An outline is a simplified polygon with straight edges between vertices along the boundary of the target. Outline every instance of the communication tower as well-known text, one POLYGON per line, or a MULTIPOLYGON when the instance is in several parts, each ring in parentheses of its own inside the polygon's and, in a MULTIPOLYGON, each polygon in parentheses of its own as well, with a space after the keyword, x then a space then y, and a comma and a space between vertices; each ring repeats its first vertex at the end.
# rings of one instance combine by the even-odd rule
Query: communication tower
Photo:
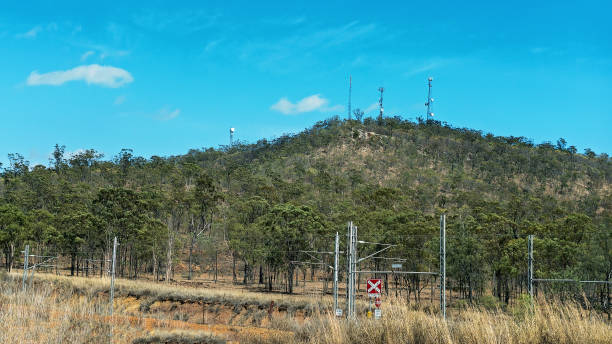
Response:
POLYGON ((233 146, 233 138, 235 130, 236 129, 232 127, 232 128, 229 129, 230 139, 230 146, 233 146))
POLYGON ((434 100, 431 96, 432 85, 433 77, 429 77, 428 80, 428 94, 427 101, 425 104, 426 108, 427 106, 426 120, 428 120, 433 119, 434 115, 433 111, 432 113, 433 108, 433 104, 434 100))
POLYGON ((383 95, 384 89, 383 87, 379 87, 378 91, 380 92, 379 105, 379 115, 378 120, 382 122, 384 110, 383 103, 383 95))

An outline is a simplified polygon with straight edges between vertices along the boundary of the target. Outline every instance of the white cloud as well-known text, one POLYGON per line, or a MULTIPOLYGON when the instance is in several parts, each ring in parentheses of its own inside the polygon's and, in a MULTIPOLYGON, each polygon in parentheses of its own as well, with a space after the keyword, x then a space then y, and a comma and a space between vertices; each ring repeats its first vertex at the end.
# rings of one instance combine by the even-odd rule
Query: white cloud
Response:
POLYGON ((40 85, 49 85, 58 86, 70 81, 84 80, 87 84, 92 84, 115 88, 130 83, 134 80, 131 74, 127 71, 120 68, 109 66, 102 66, 97 64, 79 66, 69 70, 61 71, 56 71, 40 74, 34 70, 27 79, 27 85, 31 86, 40 85))
POLYGON ((81 61, 85 61, 88 57, 94 55, 95 53, 94 51, 90 50, 86 52, 80 57, 81 61))
POLYGON ((208 52, 213 50, 222 40, 220 39, 216 40, 213 40, 209 42, 205 45, 204 52, 208 52))
POLYGON ((425 61, 416 67, 411 68, 411 69, 403 75, 410 77, 428 72, 454 64, 456 64, 462 60, 458 58, 434 58, 427 61, 425 61))
POLYGON ((115 100, 113 104, 116 105, 120 105, 124 103, 126 99, 126 96, 122 95, 118 96, 115 100))
POLYGON ((164 121, 170 120, 175 118, 179 116, 181 110, 177 108, 172 111, 168 108, 164 108, 159 111, 159 116, 158 114, 157 119, 164 121))
POLYGON ((298 101, 297 103, 293 103, 285 97, 282 98, 276 103, 271 106, 270 109, 280 112, 284 114, 295 114, 316 111, 340 111, 343 107, 340 105, 329 107, 329 100, 325 98, 322 98, 319 94, 315 94, 304 98, 298 101))
POLYGON ((57 23, 53 22, 52 22, 44 26, 42 25, 37 25, 28 31, 23 33, 16 34, 15 37, 18 38, 34 39, 35 38, 41 33, 44 31, 50 31, 48 32, 58 31, 59 27, 57 23))
POLYGON ((39 24, 28 31, 24 33, 18 34, 15 36, 18 38, 35 38, 43 29, 39 24))
POLYGON ((378 102, 374 102, 365 109, 363 110, 365 114, 367 114, 375 110, 378 110, 379 106, 378 102))

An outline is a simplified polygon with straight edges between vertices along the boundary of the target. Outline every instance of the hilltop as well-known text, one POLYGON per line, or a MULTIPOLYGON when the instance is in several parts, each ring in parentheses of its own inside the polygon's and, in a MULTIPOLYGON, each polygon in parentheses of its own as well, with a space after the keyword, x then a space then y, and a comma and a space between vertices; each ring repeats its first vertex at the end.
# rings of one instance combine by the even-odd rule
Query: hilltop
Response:
POLYGON ((364 192, 382 192, 416 210, 431 213, 458 208, 473 201, 506 202, 516 198, 526 199, 536 197, 548 200, 569 211, 579 211, 596 217, 610 210, 610 183, 612 179, 612 162, 606 153, 598 155, 588 149, 582 155, 562 138, 555 144, 548 142, 536 144, 524 137, 503 137, 432 121, 417 123, 396 118, 385 118, 381 123, 368 118, 363 122, 332 119, 320 122, 302 132, 292 135, 285 135, 270 141, 263 139, 254 144, 237 144, 217 150, 191 150, 187 155, 169 159, 178 164, 196 164, 216 174, 228 191, 238 194, 258 194, 273 201, 297 200, 307 202, 314 196, 361 203, 364 192), (259 191, 253 188, 274 187, 275 192, 259 191))

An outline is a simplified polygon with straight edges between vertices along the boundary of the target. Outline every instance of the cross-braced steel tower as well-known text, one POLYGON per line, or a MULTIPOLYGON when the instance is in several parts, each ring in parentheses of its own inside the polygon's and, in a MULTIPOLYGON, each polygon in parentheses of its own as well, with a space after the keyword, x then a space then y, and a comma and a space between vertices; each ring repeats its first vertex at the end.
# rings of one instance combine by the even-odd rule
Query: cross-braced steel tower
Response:
POLYGON ((432 112, 433 108, 433 103, 434 99, 431 96, 432 85, 433 77, 429 77, 428 80, 428 94, 427 101, 425 104, 427 108, 426 119, 427 120, 433 119, 434 113, 432 112))
POLYGON ((383 105, 383 95, 384 89, 383 87, 379 87, 378 91, 380 92, 379 105, 379 114, 378 118, 379 122, 382 121, 383 117, 384 110, 383 105))

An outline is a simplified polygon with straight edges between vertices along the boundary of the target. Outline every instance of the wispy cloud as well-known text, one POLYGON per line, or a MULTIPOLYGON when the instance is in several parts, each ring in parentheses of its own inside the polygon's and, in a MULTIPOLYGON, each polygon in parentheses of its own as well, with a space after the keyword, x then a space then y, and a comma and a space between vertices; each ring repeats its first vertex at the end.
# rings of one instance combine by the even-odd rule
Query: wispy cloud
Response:
POLYGON ((26 82, 28 86, 47 85, 58 86, 70 81, 84 81, 89 84, 99 85, 114 88, 130 83, 134 80, 131 74, 127 71, 120 68, 109 66, 102 66, 97 64, 79 66, 69 70, 64 70, 56 71, 40 74, 36 71, 31 72, 26 82))
POLYGON ((133 22, 138 26, 147 30, 159 32, 168 32, 176 34, 189 34, 198 32, 211 27, 215 24, 219 16, 202 10, 184 10, 172 12, 157 10, 147 10, 133 16, 133 22))
POLYGON ((205 45, 204 50, 204 52, 209 52, 211 51, 223 41, 222 39, 217 39, 215 40, 210 41, 205 45))
POLYGON ((460 60, 456 58, 434 58, 416 65, 416 66, 407 71, 404 75, 409 77, 438 69, 439 68, 445 67, 451 64, 455 63, 460 60))
POLYGON ((179 116, 181 111, 179 108, 172 110, 171 109, 166 107, 166 108, 161 109, 156 117, 158 120, 165 121, 171 120, 179 116))
POLYGON ((119 105, 123 104, 126 100, 126 96, 124 95, 120 95, 114 100, 113 104, 115 105, 119 105))
POLYGON ((241 60, 250 63, 256 63, 260 68, 271 69, 277 72, 291 66, 306 64, 310 65, 322 55, 345 47, 349 44, 361 44, 362 49, 369 46, 373 41, 374 35, 382 30, 374 23, 361 23, 357 21, 353 21, 340 26, 318 27, 314 25, 302 25, 295 30, 282 29, 278 30, 279 38, 263 37, 252 39, 236 47, 241 60), (290 34, 285 34, 287 30, 290 34))
POLYGON ((363 110, 365 114, 367 114, 375 110, 378 110, 379 106, 380 105, 376 102, 373 103, 363 110))
POLYGON ((25 38, 30 39, 34 38, 43 30, 42 26, 38 25, 28 31, 24 33, 17 34, 16 37, 19 38, 25 38))
POLYGON ((81 56, 80 60, 83 61, 84 61, 89 57, 95 54, 95 52, 91 50, 90 50, 86 52, 81 56))
POLYGON ((58 23, 52 22, 45 25, 37 25, 32 28, 28 31, 23 33, 19 33, 15 35, 16 38, 27 39, 33 39, 37 37, 38 35, 44 31, 48 31, 52 32, 54 31, 58 31, 59 27, 58 23))
POLYGON ((315 111, 319 111, 323 112, 328 111, 339 111, 343 109, 342 105, 329 106, 329 100, 320 96, 318 93, 304 98, 295 103, 291 102, 285 97, 281 98, 277 103, 273 104, 270 108, 271 109, 287 115, 303 113, 315 111))
POLYGON ((100 59, 104 59, 107 57, 115 56, 118 57, 126 56, 130 54, 130 51, 126 50, 113 50, 106 47, 101 47, 100 59))

